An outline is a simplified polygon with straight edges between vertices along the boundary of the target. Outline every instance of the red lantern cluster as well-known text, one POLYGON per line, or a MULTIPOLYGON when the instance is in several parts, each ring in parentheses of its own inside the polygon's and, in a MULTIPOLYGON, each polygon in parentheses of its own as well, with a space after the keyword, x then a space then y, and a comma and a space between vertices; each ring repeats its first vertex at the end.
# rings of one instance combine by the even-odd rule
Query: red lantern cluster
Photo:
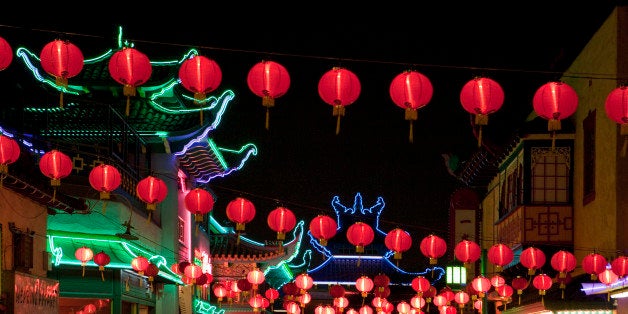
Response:
POLYGON ((325 73, 320 79, 318 85, 318 93, 322 100, 333 107, 333 116, 337 116, 336 134, 339 134, 341 117, 345 115, 345 107, 354 103, 360 95, 361 89, 361 84, 357 76, 351 71, 342 67, 335 67, 325 73))
POLYGON ((257 96, 262 98, 262 104, 266 109, 265 129, 269 129, 269 108, 274 107, 275 103, 275 99, 284 95, 290 87, 290 75, 284 66, 276 62, 267 60, 263 60, 255 64, 249 71, 247 77, 247 84, 250 90, 257 96))

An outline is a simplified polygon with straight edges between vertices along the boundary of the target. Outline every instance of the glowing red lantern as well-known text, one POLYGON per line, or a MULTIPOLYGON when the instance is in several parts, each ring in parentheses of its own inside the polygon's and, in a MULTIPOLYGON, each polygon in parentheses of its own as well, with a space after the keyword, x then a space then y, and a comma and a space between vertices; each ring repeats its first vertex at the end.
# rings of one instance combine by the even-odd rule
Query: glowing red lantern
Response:
POLYGON ((410 313, 411 309, 411 308, 410 304, 404 301, 402 301, 398 303, 396 308, 398 312, 403 314, 408 313, 410 313))
POLYGON ((417 276, 411 281, 411 285, 412 289, 416 291, 418 296, 422 296, 424 292, 428 291, 431 287, 431 284, 428 279, 422 276, 417 276))
POLYGON ((104 267, 108 265, 110 263, 111 259, 109 255, 103 251, 100 252, 94 255, 93 259, 95 264, 99 266, 99 270, 101 274, 102 281, 104 281, 104 267))
POLYGON ((154 281, 154 277, 158 275, 159 271, 159 267, 156 264, 152 263, 149 262, 149 263, 145 270, 144 271, 144 275, 148 277, 148 281, 151 283, 154 281))
POLYGON ((53 149, 42 156, 40 160, 39 165, 40 170, 43 174, 51 179, 51 185, 54 189, 53 196, 53 201, 56 195, 56 189, 60 184, 60 179, 67 177, 71 173, 73 166, 71 159, 65 154, 57 150, 53 149))
MULTIPOLYGON (((113 166, 105 164, 101 164, 96 166, 90 171, 89 178, 90 185, 96 190, 100 192, 100 200, 106 200, 110 199, 110 193, 119 187, 121 183, 121 175, 119 171, 113 166)), ((107 203, 103 202, 103 211, 104 211, 107 203)))
POLYGON ((482 298, 485 294, 492 286, 489 279, 481 275, 476 277, 472 280, 472 287, 478 292, 478 296, 482 298))
POLYGON ((130 96, 136 96, 136 88, 148 81, 152 73, 152 66, 149 59, 145 54, 134 48, 130 47, 125 47, 113 54, 109 61, 108 68, 111 77, 117 82, 123 85, 123 93, 127 98, 126 111, 126 116, 129 116, 130 110, 130 96))
POLYGON ((214 203, 214 198, 212 194, 206 190, 199 188, 194 188, 187 193, 184 199, 185 206, 188 211, 195 215, 195 222, 203 222, 203 215, 207 214, 213 209, 214 203))
POLYGON ((176 273, 183 275, 186 267, 191 264, 189 261, 182 261, 178 263, 177 266, 178 267, 176 273))
POLYGON ((462 89, 460 95, 460 99, 462 106, 466 111, 475 116, 475 125, 478 126, 478 147, 481 147, 482 131, 482 126, 487 125, 488 123, 488 116, 500 109, 504 101, 504 93, 502 87, 495 81, 489 78, 483 77, 476 77, 465 84, 462 89))
POLYGON ((13 53, 11 45, 4 38, 0 37, 0 71, 5 70, 11 64, 13 57, 13 53))
POLYGON ((548 290, 552 285, 552 278, 549 276, 545 274, 538 274, 540 275, 536 275, 532 281, 534 287, 539 290, 539 295, 545 295, 547 289, 548 290))
POLYGON ((445 240, 438 236, 432 234, 427 236, 423 238, 420 244, 420 250, 424 256, 429 258, 430 265, 437 264, 438 258, 442 257, 446 253, 447 247, 445 240))
POLYGON ((296 218, 293 212, 289 209, 285 207, 280 206, 271 211, 267 217, 267 223, 270 228, 277 233, 277 240, 284 240, 286 232, 291 231, 296 225, 296 218))
POLYGON ((196 264, 190 263, 189 265, 185 267, 184 271, 184 275, 189 278, 193 279, 193 283, 195 283, 195 279, 201 276, 203 272, 202 273, 202 268, 196 264))
POLYGON ((253 311, 255 312, 259 312, 259 307, 260 309, 263 305, 263 296, 259 294, 255 294, 255 295, 250 297, 248 302, 251 307, 253 307, 253 311))
POLYGON ((307 273, 304 273, 297 275, 294 281, 295 285, 300 289, 300 293, 303 294, 313 286, 313 279, 307 273))
POLYGON ((548 131, 552 132, 552 148, 554 147, 555 139, 555 132, 561 129, 561 120, 569 117, 576 112, 578 104, 578 96, 575 90, 570 86, 563 82, 548 82, 540 87, 535 93, 533 99, 533 108, 537 115, 547 120, 548 120, 548 131))
POLYGON ((84 246, 79 248, 75 251, 75 256, 80 262, 81 260, 81 265, 83 269, 82 274, 84 276, 85 269, 86 263, 92 259, 94 255, 92 250, 88 247, 84 246))
POLYGON ((247 84, 250 90, 257 96, 262 98, 262 104, 266 109, 266 116, 265 125, 266 129, 269 129, 269 108, 274 107, 275 103, 275 99, 284 95, 290 87, 290 75, 284 66, 274 61, 263 60, 255 64, 249 71, 247 77, 247 84))
POLYGON ((386 274, 380 273, 376 275, 375 275, 373 279, 374 285, 377 289, 379 291, 383 292, 385 289, 390 283, 390 279, 386 274))
POLYGON ((537 269, 539 269, 545 264, 546 260, 545 255, 543 251, 537 248, 533 247, 528 247, 521 252, 520 257, 520 261, 521 265, 527 268, 529 275, 534 275, 537 269))
POLYGON ((389 88, 389 93, 392 100, 397 106, 405 110, 405 120, 409 121, 410 125, 409 140, 412 144, 413 140, 413 121, 417 121, 418 115, 417 110, 427 105, 430 101, 433 95, 433 87, 430 80, 423 74, 413 70, 408 70, 397 75, 392 81, 389 88))
POLYGON ((514 292, 513 288, 509 285, 505 284, 503 285, 495 288, 495 290, 499 295, 500 297, 505 298, 510 298, 514 292))
POLYGON ((410 249, 412 244, 412 239, 409 233, 401 228, 396 228, 387 233, 385 240, 385 244, 388 249, 394 252, 394 259, 401 259, 402 253, 410 249))
POLYGON ((329 239, 335 236, 337 232, 337 225, 336 221, 332 218, 326 215, 319 214, 318 216, 314 217, 311 221, 309 225, 309 229, 312 235, 317 239, 322 246, 326 246, 329 239))
POLYGON ((488 258, 489 262, 495 265, 497 271, 501 271, 502 268, 512 262, 514 258, 514 254, 511 248, 506 245, 501 243, 497 243, 490 247, 488 251, 488 258))
POLYGON ((147 268, 149 264, 150 263, 146 257, 140 255, 132 259, 131 264, 132 268, 140 275, 144 275, 144 272, 147 268))
POLYGON ((167 187, 164 181, 156 177, 150 175, 139 181, 136 187, 136 191, 139 198, 147 204, 147 209, 149 213, 148 220, 150 220, 152 212, 156 209, 156 205, 164 200, 167 195, 168 191, 167 187))
POLYGON ((373 280, 367 276, 366 275, 362 275, 361 277, 356 280, 356 289, 361 292, 361 296, 364 298, 367 296, 368 292, 369 292, 373 289, 374 285, 373 280))
POLYGON ((375 296, 372 300, 371 303, 376 310, 378 311, 382 311, 382 307, 386 304, 387 300, 384 298, 375 296))
POLYGON ((245 278, 243 278, 236 281, 237 286, 240 291, 244 291, 246 292, 251 291, 253 286, 251 282, 250 282, 245 278))
POLYGON ((412 307, 416 309, 420 309, 424 307, 426 304, 426 300, 419 296, 414 296, 410 299, 410 303, 412 307))
POLYGON ((620 278, 622 278, 628 274, 628 256, 620 255, 611 262, 611 266, 614 273, 620 278))
POLYGON ((266 298, 270 301, 271 304, 275 302, 273 301, 276 300, 279 296, 279 291, 273 288, 268 288, 265 292, 264 294, 266 298))
POLYGON ((435 296, 434 297, 432 301, 433 304, 440 308, 446 305, 447 305, 447 297, 443 295, 440 294, 435 296))
POLYGON ((464 291, 459 291, 454 294, 454 301, 458 304, 461 309, 465 307, 466 304, 470 301, 470 297, 469 294, 464 291))
POLYGON ((248 272, 247 275, 246 279, 252 284, 252 288, 253 290, 257 290, 258 286, 264 282, 265 278, 265 276, 263 272, 258 268, 254 268, 254 269, 248 272))
POLYGON ((620 135, 624 137, 621 153, 621 157, 625 156, 628 145, 628 86, 620 86, 611 91, 607 97, 605 103, 605 112, 609 118, 620 125, 620 135))
POLYGON ((346 234, 347 238, 350 243, 356 247, 356 253, 364 253, 364 247, 372 243, 374 239, 374 231, 371 226, 363 222, 356 222, 349 227, 346 234))
POLYGON ((284 304, 284 308, 288 314, 299 314, 301 311, 299 304, 293 301, 289 301, 291 302, 285 302, 284 304))
POLYGON ((496 288, 504 285, 506 282, 505 278, 501 276, 496 274, 490 278, 491 285, 496 288))
POLYGON ((361 91, 361 84, 357 76, 351 71, 342 67, 334 67, 323 75, 319 81, 318 86, 318 92, 323 101, 332 106, 333 106, 333 116, 337 116, 336 134, 339 134, 341 117, 345 115, 345 107, 355 102, 359 96, 361 91))
MULTIPOLYGON (((59 86, 63 89, 68 87, 68 79, 77 75, 81 72, 84 64, 84 57, 80 49, 75 45, 67 40, 56 39, 46 44, 40 54, 40 59, 43 70, 49 74, 55 77, 55 84, 59 86)), ((60 92, 60 107, 63 107, 63 91, 60 92)))
POLYGON ((576 259, 573 253, 564 250, 560 250, 553 254, 550 260, 550 264, 555 270, 559 272, 559 278, 565 278, 567 274, 575 269, 576 265, 576 259))
POLYGON ((236 231, 245 231, 245 224, 253 220, 256 212, 255 207, 252 202, 247 199, 240 197, 238 197, 233 200, 229 202, 226 208, 226 214, 228 219, 236 223, 236 231))
POLYGON ((455 257, 463 263, 465 267, 471 267, 469 266, 480 258, 481 250, 480 246, 475 242, 468 240, 464 239, 457 244, 454 249, 454 253, 455 257))
POLYGON ((20 147, 16 140, 6 135, 0 134, 0 174, 4 175, 8 173, 8 165, 13 163, 17 161, 20 155, 20 147))
POLYGON ((334 299, 333 302, 333 306, 335 306, 341 314, 344 310, 344 308, 346 308, 349 304, 349 299, 343 296, 344 297, 339 297, 334 299))
POLYGON ((597 280, 597 275, 605 270, 608 263, 605 257, 597 253, 590 253, 583 258, 582 263, 582 267, 584 271, 590 275, 591 280, 597 280))
POLYGON ((619 280, 619 276, 611 269, 605 269, 605 270, 599 273, 598 276, 598 280, 602 283, 608 286, 612 286, 611 285, 619 280))
POLYGON ((221 283, 215 283, 212 290, 214 294, 218 299, 218 302, 221 302, 226 295, 227 297, 227 290, 225 286, 221 283))
POLYGON ((200 276, 195 279, 195 284, 198 286, 203 286, 213 281, 213 275, 208 273, 202 273, 200 276))
MULTIPOLYGON (((194 93, 195 103, 200 105, 204 102, 207 94, 217 89, 222 80, 222 73, 220 68, 215 61, 207 57, 199 55, 196 55, 186 60, 182 63, 178 73, 181 84, 189 91, 194 93)), ((200 114, 200 124, 203 125, 203 110, 201 107, 200 114)))

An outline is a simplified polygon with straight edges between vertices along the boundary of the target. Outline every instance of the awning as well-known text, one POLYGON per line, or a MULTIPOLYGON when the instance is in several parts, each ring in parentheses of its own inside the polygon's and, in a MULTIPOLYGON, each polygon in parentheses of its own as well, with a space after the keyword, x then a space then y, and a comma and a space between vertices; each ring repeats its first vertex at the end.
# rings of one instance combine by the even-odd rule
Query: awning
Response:
MULTIPOLYGON (((182 284, 181 276, 173 272, 169 266, 176 261, 167 261, 166 258, 141 246, 113 235, 103 235, 78 233, 63 231, 48 230, 48 247, 51 253, 52 262, 55 266, 64 265, 69 265, 82 266, 81 262, 74 255, 76 250, 81 247, 90 247, 95 254, 103 251, 110 256, 111 260, 106 267, 110 268, 131 269, 131 261, 139 255, 146 257, 152 263, 159 267, 159 271, 158 276, 177 284, 182 284)), ((86 262, 86 267, 98 267, 93 260, 86 262)))

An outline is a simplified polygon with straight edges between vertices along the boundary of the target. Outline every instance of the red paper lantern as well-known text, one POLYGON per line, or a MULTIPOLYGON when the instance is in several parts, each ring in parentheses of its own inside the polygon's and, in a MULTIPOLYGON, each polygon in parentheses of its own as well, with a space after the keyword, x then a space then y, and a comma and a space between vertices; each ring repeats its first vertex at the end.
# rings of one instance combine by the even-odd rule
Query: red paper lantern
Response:
POLYGON ((245 231, 245 224, 253 220, 256 212, 255 207, 251 201, 242 197, 238 197, 233 200, 229 202, 226 208, 226 212, 227 218, 231 221, 236 223, 236 231, 245 231))
POLYGON ((608 286, 612 286, 611 285, 619 280, 619 276, 611 269, 605 269, 605 270, 601 272, 597 275, 600 282, 608 286))
POLYGON ((334 298, 339 298, 344 296, 346 292, 345 288, 342 285, 338 284, 334 284, 336 285, 332 285, 329 290, 330 295, 334 298))
POLYGON ((93 259, 95 264, 99 266, 99 270, 101 274, 102 281, 104 281, 104 267, 108 265, 110 263, 111 259, 109 255, 103 251, 100 252, 94 255, 93 259))
POLYGON ((13 53, 11 45, 4 38, 0 37, 0 71, 5 70, 11 64, 13 57, 13 53))
POLYGON ((398 303, 396 308, 399 313, 402 314, 410 313, 411 311, 411 305, 405 301, 402 301, 398 303))
POLYGON ((213 275, 208 273, 203 273, 194 281, 196 281, 196 285, 200 286, 204 286, 212 282, 213 280, 213 275))
POLYGON ((148 281, 151 282, 155 281, 154 280, 154 277, 158 275, 159 271, 159 267, 156 264, 152 263, 149 262, 149 263, 145 270, 144 271, 144 275, 148 277, 148 281))
POLYGON ((255 64, 249 71, 247 77, 247 84, 250 90, 257 96, 262 98, 262 104, 266 109, 266 115, 265 126, 267 130, 269 127, 269 108, 274 107, 275 103, 275 99, 284 95, 290 87, 290 77, 288 72, 284 66, 274 61, 263 60, 255 64))
POLYGON ((537 269, 539 269, 545 264, 546 260, 545 255, 543 251, 537 248, 533 247, 528 247, 521 252, 520 257, 520 261, 521 265, 527 268, 529 275, 534 275, 537 269))
POLYGON ((227 297, 227 290, 225 286, 221 283, 215 283, 212 290, 214 294, 218 299, 218 302, 221 302, 226 295, 227 297))
MULTIPOLYGON (((195 103, 201 105, 205 100, 207 94, 217 89, 222 80, 222 73, 220 68, 215 61, 207 57, 199 55, 196 55, 186 60, 182 63, 178 73, 181 84, 189 91, 194 93, 195 103)), ((200 124, 203 125, 203 110, 201 107, 200 114, 200 124)))
POLYGON ((251 282, 250 282, 245 278, 243 278, 236 281, 237 286, 240 291, 247 291, 247 292, 251 290, 253 286, 251 282))
POLYGON ((290 282, 285 284, 282 286, 282 290, 286 296, 293 296, 299 294, 299 288, 294 282, 290 282))
POLYGON ((423 308, 426 304, 426 303, 425 299, 419 296, 415 295, 410 299, 410 303, 412 307, 418 310, 419 309, 423 308))
POLYGON ((267 217, 267 223, 270 228, 277 233, 277 240, 284 240, 286 232, 292 231, 296 225, 296 218, 293 212, 289 209, 285 207, 280 206, 272 210, 267 217))
POLYGON ((254 311, 255 312, 259 312, 259 307, 260 309, 263 305, 263 296, 259 294, 255 294, 255 295, 250 297, 248 302, 251 307, 253 307, 254 311))
POLYGON ((88 247, 84 246, 79 248, 75 251, 75 256, 80 262, 81 260, 81 265, 83 269, 82 274, 84 276, 85 269, 86 263, 92 259, 94 255, 92 250, 88 247))
POLYGON ((156 205, 164 200, 167 195, 168 191, 167 187, 164 181, 156 177, 150 175, 139 181, 136 187, 136 191, 139 198, 147 204, 147 210, 149 211, 148 220, 150 220, 151 214, 156 208, 156 205))
POLYGON ((375 288, 373 294, 374 296, 383 298, 387 298, 389 297, 391 292, 390 287, 391 286, 377 286, 374 282, 375 288))
POLYGON ((187 210, 195 216, 195 222, 203 222, 203 216, 208 213, 213 209, 214 203, 214 198, 212 194, 206 190, 199 188, 194 188, 187 193, 184 199, 185 206, 187 210))
POLYGON ((73 166, 72 160, 65 154, 57 150, 51 150, 43 155, 40 160, 39 165, 40 170, 43 174, 51 179, 51 185, 54 189, 53 196, 53 200, 55 199, 57 187, 60 186, 60 179, 67 177, 71 173, 73 166))
POLYGON ((511 248, 506 245, 501 243, 497 243, 490 247, 488 251, 488 258, 489 262, 495 265, 497 271, 501 271, 502 268, 512 262, 514 258, 514 254, 511 248))
POLYGON ((553 254, 550 260, 550 263, 553 269, 559 272, 559 278, 565 278, 567 274, 575 269, 576 265, 576 259, 573 253, 564 250, 560 250, 553 254))
POLYGON ((446 241, 440 237, 435 235, 428 235, 421 240, 420 246, 420 250, 424 256, 428 257, 431 265, 437 264, 438 258, 442 257, 446 252, 447 248, 446 241))
POLYGON ((611 266, 614 273, 620 278, 622 278, 628 274, 628 256, 620 255, 611 262, 611 266))
POLYGON ((309 229, 312 235, 317 239, 322 246, 326 246, 329 239, 335 236, 337 232, 337 225, 336 221, 332 218, 326 215, 319 214, 318 216, 314 217, 311 221, 309 225, 309 229))
POLYGON ((582 263, 582 267, 584 271, 590 275, 591 280, 597 280, 597 275, 605 270, 608 263, 605 257, 597 253, 590 253, 583 258, 582 263))
POLYGON ((544 119, 548 120, 548 129, 552 134, 552 148, 554 147, 555 139, 555 131, 561 130, 561 120, 569 117, 575 113, 578 105, 578 96, 575 90, 570 86, 563 82, 548 82, 540 87, 535 93, 533 99, 533 107, 536 114, 544 119))
POLYGON ((140 275, 144 275, 144 271, 148 268, 149 263, 150 263, 146 257, 140 255, 132 259, 131 264, 132 268, 140 275))
POLYGON ((518 294, 522 294, 523 290, 524 290, 528 287, 529 283, 527 279, 523 277, 519 276, 516 276, 518 277, 512 279, 511 284, 511 286, 515 289, 516 289, 518 294))
POLYGON ((279 291, 273 288, 268 288, 265 292, 264 294, 267 299, 271 302, 269 303, 274 303, 274 299, 275 301, 279 296, 279 291))
POLYGON ((303 294, 313 286, 313 279, 306 273, 302 273, 302 274, 297 275, 294 281, 296 286, 300 289, 300 293, 303 294))
POLYGON ((506 282, 505 278, 501 276, 496 274, 490 278, 491 285, 496 288, 504 285, 506 282))
POLYGON ((350 243, 356 247, 356 253, 364 253, 364 247, 372 243, 374 239, 374 231, 371 226, 363 222, 356 222, 349 227, 346 234, 347 238, 350 243))
POLYGON ((470 298, 469 294, 464 291, 459 291, 454 294, 454 300, 458 305, 459 303, 459 307, 463 308, 470 300, 470 298))
POLYGON ((481 250, 480 246, 475 242, 468 240, 464 239, 457 244, 454 249, 454 254, 457 259, 464 263, 464 267, 471 267, 469 266, 480 258, 481 250))
POLYGON ((191 263, 189 265, 185 267, 184 272, 185 277, 192 279, 192 283, 196 283, 196 279, 202 275, 203 274, 202 269, 201 267, 195 264, 191 263))
POLYGON ((545 274, 538 274, 540 275, 536 275, 532 281, 534 287, 539 290, 539 294, 541 295, 545 295, 546 290, 548 290, 552 285, 552 278, 549 276, 545 274))
POLYGON ((385 244, 388 249, 394 252, 394 259, 401 259, 402 253, 407 251, 411 248, 412 242, 412 238, 408 232, 399 228, 396 228, 387 233, 385 240, 385 244))
POLYGON ((248 272, 247 275, 246 279, 253 285, 251 289, 257 290, 258 286, 263 283, 265 279, 265 275, 264 274, 260 269, 256 268, 254 268, 254 269, 248 272))
POLYGON ((483 77, 476 77, 465 84, 462 89, 460 95, 460 99, 462 106, 466 111, 475 116, 475 125, 478 126, 478 147, 481 147, 482 131, 482 126, 487 125, 488 123, 488 116, 500 109, 504 101, 504 93, 502 88, 499 83, 489 78, 483 77))
POLYGON ((389 93, 392 100, 397 106, 405 110, 405 120, 409 120, 410 124, 409 141, 413 143, 413 121, 417 121, 418 115, 417 110, 427 105, 430 101, 433 95, 433 87, 430 80, 423 74, 413 70, 408 70, 397 75, 392 81, 389 88, 389 93))
POLYGON ((626 151, 628 146, 628 86, 620 86, 611 91, 607 97, 605 103, 605 111, 608 117, 615 122, 620 125, 620 135, 624 137, 624 139, 621 154, 622 157, 626 155, 626 151))
POLYGON ((361 91, 361 84, 357 76, 351 71, 342 67, 334 67, 323 75, 319 81, 318 86, 318 92, 323 101, 332 106, 333 106, 333 116, 337 116, 336 134, 339 134, 340 126, 340 119, 345 113, 345 107, 355 102, 359 96, 361 91))
POLYGON ((431 288, 431 284, 428 279, 422 276, 417 276, 411 281, 411 285, 412 289, 416 291, 419 296, 421 296, 427 291, 431 288))
POLYGON ((113 54, 109 61, 108 68, 111 77, 117 82, 123 85, 123 94, 127 97, 126 114, 128 116, 130 112, 130 96, 136 96, 136 88, 148 81, 152 73, 152 66, 149 59, 145 54, 134 48, 130 47, 125 47, 113 54))
POLYGON ((362 275, 361 277, 356 280, 356 289, 360 292, 362 297, 365 298, 369 292, 373 289, 374 285, 373 280, 367 276, 366 275, 362 275))
POLYGON ((495 291, 503 298, 507 298, 511 297, 514 291, 512 287, 509 285, 505 284, 501 286, 495 288, 495 291))
POLYGON ((482 298, 485 294, 492 286, 489 279, 481 275, 479 275, 472 280, 472 287, 478 292, 478 296, 482 298))
POLYGON ((343 296, 344 297, 339 297, 334 299, 333 302, 333 306, 335 306, 340 313, 349 305, 349 299, 343 296))
POLYGON ((178 263, 177 266, 178 267, 176 273, 183 275, 186 267, 191 264, 189 261, 182 261, 178 263))
POLYGON ((90 171, 89 178, 89 182, 92 187, 96 190, 100 192, 100 200, 106 200, 110 199, 110 193, 119 187, 121 183, 121 175, 117 168, 113 166, 105 164, 101 164, 96 166, 90 171))
POLYGON ((447 305, 448 301, 446 296, 440 294, 435 296, 434 297, 432 301, 433 304, 440 308, 446 305, 447 305))
MULTIPOLYGON (((84 64, 84 57, 80 49, 75 45, 66 40, 56 39, 46 44, 40 54, 40 59, 43 70, 49 74, 55 77, 55 83, 62 88, 66 88, 68 85, 68 79, 77 75, 81 72, 84 64)), ((63 91, 60 94, 60 107, 63 107, 63 91)))
POLYGON ((386 274, 380 273, 376 275, 373 277, 374 286, 378 288, 378 290, 384 290, 384 287, 387 287, 390 283, 390 279, 386 274))
POLYGON ((4 175, 8 173, 8 165, 13 163, 17 161, 20 155, 20 147, 16 140, 6 135, 0 134, 0 174, 4 175))

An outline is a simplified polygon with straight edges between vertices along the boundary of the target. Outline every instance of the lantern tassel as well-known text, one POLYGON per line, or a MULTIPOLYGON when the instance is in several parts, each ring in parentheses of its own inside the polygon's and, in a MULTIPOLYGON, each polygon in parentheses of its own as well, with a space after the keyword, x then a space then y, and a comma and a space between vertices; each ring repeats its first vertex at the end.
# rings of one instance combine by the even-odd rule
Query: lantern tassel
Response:
POLYGON ((269 107, 266 107, 265 125, 266 130, 270 129, 269 128, 269 107))
POLYGON ((59 104, 61 109, 63 109, 63 101, 64 103, 63 98, 63 92, 60 92, 60 102, 59 104))
POLYGON ((410 120, 409 125, 409 142, 412 143, 413 143, 413 120, 410 120))
POLYGON ((478 140, 477 144, 478 146, 476 147, 480 148, 481 147, 482 139, 482 129, 483 131, 482 125, 479 125, 478 128, 478 140))
POLYGON ((101 277, 102 281, 105 281, 104 274, 104 273, 101 269, 100 274, 101 272, 101 277))
POLYGON ((125 115, 128 117, 130 114, 130 96, 127 96, 127 100, 126 104, 125 115))
POLYGON ((56 193, 57 189, 55 186, 53 189, 53 193, 52 202, 55 202, 56 200, 56 193))
POLYGON ((621 153, 621 157, 625 157, 628 147, 628 136, 625 136, 624 139, 622 148, 621 153))
POLYGON ((336 131, 335 134, 338 135, 340 130, 340 121, 341 117, 339 114, 337 117, 336 131))
POLYGON ((552 140, 551 149, 553 151, 555 151, 555 146, 556 136, 556 132, 554 131, 553 130, 551 136, 552 140))
POLYGON ((199 224, 197 223, 195 227, 195 236, 199 235, 198 234, 199 224))
POLYGON ((148 213, 147 222, 150 222, 151 218, 152 211, 149 211, 148 213))
POLYGON ((82 277, 84 277, 85 273, 85 265, 83 262, 82 269, 82 277))
POLYGON ((203 123, 203 111, 202 109, 198 112, 200 112, 200 124, 202 127, 203 123))
POLYGON ((103 215, 106 214, 107 201, 105 199, 103 202, 102 211, 103 215))

